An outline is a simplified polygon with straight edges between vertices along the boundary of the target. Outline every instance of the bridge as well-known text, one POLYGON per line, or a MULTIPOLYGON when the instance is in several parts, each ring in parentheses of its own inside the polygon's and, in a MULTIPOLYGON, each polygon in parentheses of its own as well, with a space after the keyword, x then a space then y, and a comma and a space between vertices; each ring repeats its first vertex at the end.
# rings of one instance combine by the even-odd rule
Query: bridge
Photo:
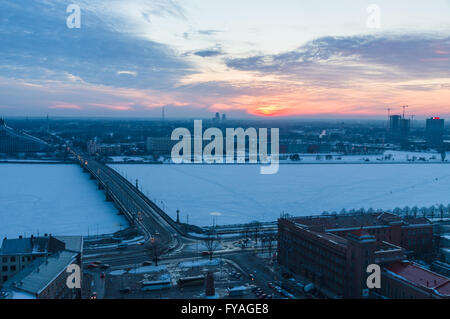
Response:
POLYGON ((176 223, 162 210, 154 203, 150 200, 135 186, 113 169, 99 162, 92 157, 79 150, 68 148, 69 152, 74 155, 76 159, 85 172, 89 173, 92 179, 98 181, 98 188, 104 190, 107 200, 114 202, 119 211, 127 218, 131 225, 138 227, 143 233, 146 242, 152 239, 155 235, 159 233, 158 238, 160 245, 165 248, 173 248, 180 244, 185 234, 180 229, 176 223))

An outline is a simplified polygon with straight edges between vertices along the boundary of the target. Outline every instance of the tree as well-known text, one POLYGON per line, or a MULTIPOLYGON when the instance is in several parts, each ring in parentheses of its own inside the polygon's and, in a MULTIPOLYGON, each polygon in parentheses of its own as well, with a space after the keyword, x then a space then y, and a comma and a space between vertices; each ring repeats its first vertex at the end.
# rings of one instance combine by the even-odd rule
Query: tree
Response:
POLYGON ((249 225, 252 239, 254 239, 256 244, 258 244, 258 241, 261 229, 262 226, 260 222, 256 221, 252 221, 249 225))
POLYGON ((272 253, 273 242, 276 238, 275 237, 273 234, 265 234, 261 239, 262 245, 265 249, 266 246, 268 249, 268 253, 270 257, 272 253))
POLYGON ((205 246, 207 250, 209 255, 209 259, 212 260, 213 253, 216 251, 219 246, 220 242, 220 238, 218 234, 214 231, 216 230, 210 229, 203 240, 205 246))
POLYGON ((154 261, 156 266, 158 266, 158 262, 159 258, 161 255, 163 250, 161 245, 158 239, 152 237, 150 241, 146 244, 146 248, 149 255, 154 261))

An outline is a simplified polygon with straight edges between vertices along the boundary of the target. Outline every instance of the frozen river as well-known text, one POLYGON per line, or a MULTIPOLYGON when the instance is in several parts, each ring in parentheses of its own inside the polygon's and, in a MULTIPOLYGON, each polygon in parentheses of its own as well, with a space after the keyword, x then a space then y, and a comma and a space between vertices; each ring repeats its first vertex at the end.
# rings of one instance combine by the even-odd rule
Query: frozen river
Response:
POLYGON ((89 179, 89 175, 82 172, 81 168, 76 165, 32 164, 0 164, 0 233, 1 239, 5 236, 13 238, 19 235, 25 235, 50 233, 54 235, 91 235, 114 232, 127 225, 126 219, 122 216, 117 215, 117 209, 110 203, 105 201, 105 196, 103 192, 98 190, 95 182, 89 179))
POLYGON ((125 176, 134 184, 137 178, 143 191, 172 217, 176 219, 176 210, 180 209, 180 217, 183 223, 189 218, 189 223, 200 225, 211 225, 215 217, 217 224, 231 224, 248 222, 253 220, 264 221, 275 221, 282 212, 294 215, 307 215, 320 214, 324 211, 337 211, 363 208, 386 209, 416 205, 419 207, 450 203, 450 165, 446 164, 329 164, 301 165, 291 164, 281 165, 278 173, 273 175, 259 175, 259 165, 183 165, 114 164, 109 165, 125 176))

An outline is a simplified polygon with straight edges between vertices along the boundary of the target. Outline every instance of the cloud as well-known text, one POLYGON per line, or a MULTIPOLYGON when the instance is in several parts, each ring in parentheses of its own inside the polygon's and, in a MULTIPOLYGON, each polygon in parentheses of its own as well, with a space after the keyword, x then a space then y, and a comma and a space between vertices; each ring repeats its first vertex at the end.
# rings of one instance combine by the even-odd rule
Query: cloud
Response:
POLYGON ((450 36, 410 35, 366 35, 346 37, 323 37, 309 42, 295 50, 274 55, 258 55, 235 59, 229 58, 226 62, 227 66, 234 69, 245 71, 254 71, 282 75, 320 85, 331 86, 341 86, 359 79, 371 81, 384 80, 399 80, 414 79, 420 77, 430 78, 441 77, 448 77, 450 73, 450 63, 448 63, 450 47, 450 36))
POLYGON ((216 49, 212 50, 202 50, 194 52, 195 55, 202 57, 213 57, 218 56, 223 54, 224 53, 219 50, 216 49))
POLYGON ((210 29, 208 30, 198 30, 197 33, 203 35, 212 36, 210 35, 215 35, 223 31, 210 29))
POLYGON ((138 73, 135 71, 118 71, 117 74, 120 75, 130 75, 136 77, 138 73))
MULTIPOLYGON (((115 87, 166 89, 176 85, 180 77, 190 74, 192 66, 178 56, 170 47, 118 29, 116 21, 106 13, 99 12, 101 8, 81 4, 81 29, 69 29, 66 25, 66 11, 67 1, 24 0, 20 3, 4 1, 0 2, 0 11, 2 15, 0 22, 0 35, 2 43, 0 54, 0 76, 27 79, 56 80, 75 80, 115 87), (116 76, 126 74, 133 76, 116 76)), ((154 7, 142 6, 146 2, 138 1, 146 14, 169 14, 182 16, 182 13, 174 1, 152 1, 154 7)))

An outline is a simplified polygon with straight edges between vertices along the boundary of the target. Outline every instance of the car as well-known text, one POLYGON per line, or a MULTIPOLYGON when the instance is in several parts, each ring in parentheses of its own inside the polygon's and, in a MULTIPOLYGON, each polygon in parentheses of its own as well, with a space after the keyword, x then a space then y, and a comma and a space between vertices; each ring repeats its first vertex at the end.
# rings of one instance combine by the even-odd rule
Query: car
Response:
POLYGON ((209 256, 211 253, 208 251, 202 251, 201 254, 203 256, 209 256))
POLYGON ((123 287, 125 288, 121 288, 119 291, 119 292, 124 294, 126 293, 130 293, 131 291, 132 290, 128 287, 123 287))
POLYGON ((292 274, 288 273, 284 273, 283 272, 282 277, 286 279, 292 278, 292 274))
POLYGON ((269 283, 267 284, 268 288, 273 289, 274 287, 275 286, 271 283, 269 283))
POLYGON ((97 295, 96 292, 92 292, 91 298, 89 299, 97 299, 97 295))
POLYGON ((266 299, 273 299, 273 295, 272 294, 268 294, 270 295, 267 295, 266 299))
POLYGON ((143 266, 148 266, 152 265, 152 261, 144 261, 143 264, 143 266))
POLYGON ((111 266, 108 264, 101 264, 98 266, 102 269, 107 269, 111 266))

